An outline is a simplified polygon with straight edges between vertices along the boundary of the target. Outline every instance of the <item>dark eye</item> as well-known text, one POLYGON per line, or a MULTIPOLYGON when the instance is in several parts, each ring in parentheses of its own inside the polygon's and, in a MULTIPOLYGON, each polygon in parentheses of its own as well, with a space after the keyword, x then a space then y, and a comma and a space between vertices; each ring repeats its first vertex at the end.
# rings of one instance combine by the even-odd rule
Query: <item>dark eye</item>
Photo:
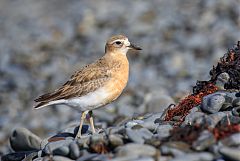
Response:
POLYGON ((123 42, 119 41, 114 42, 118 45, 123 44, 121 43, 123 42))

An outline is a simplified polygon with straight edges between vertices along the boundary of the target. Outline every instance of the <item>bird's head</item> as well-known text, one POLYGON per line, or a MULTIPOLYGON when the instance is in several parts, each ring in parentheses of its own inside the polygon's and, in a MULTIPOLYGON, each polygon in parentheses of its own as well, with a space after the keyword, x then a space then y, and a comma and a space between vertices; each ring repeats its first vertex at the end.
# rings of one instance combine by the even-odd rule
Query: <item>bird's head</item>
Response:
POLYGON ((110 38, 108 40, 105 47, 105 53, 113 52, 116 53, 126 54, 130 49, 135 50, 143 50, 140 47, 136 46, 129 42, 128 38, 126 36, 122 35, 115 35, 117 36, 113 36, 110 38))

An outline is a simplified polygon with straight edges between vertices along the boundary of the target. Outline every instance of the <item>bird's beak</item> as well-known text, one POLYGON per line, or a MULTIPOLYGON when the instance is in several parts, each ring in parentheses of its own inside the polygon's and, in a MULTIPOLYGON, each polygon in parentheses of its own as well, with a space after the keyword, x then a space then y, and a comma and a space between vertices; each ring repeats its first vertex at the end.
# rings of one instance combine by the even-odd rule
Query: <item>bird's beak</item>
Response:
POLYGON ((138 50, 142 50, 142 48, 140 48, 140 47, 135 45, 131 43, 128 47, 130 48, 128 49, 138 50))

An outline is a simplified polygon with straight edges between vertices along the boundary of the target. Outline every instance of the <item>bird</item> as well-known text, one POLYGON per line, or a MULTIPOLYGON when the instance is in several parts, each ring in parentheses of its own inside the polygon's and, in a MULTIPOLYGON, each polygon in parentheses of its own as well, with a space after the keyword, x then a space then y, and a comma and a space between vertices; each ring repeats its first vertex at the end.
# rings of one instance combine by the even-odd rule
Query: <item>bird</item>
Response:
POLYGON ((140 47, 130 43, 127 37, 123 35, 114 35, 107 40, 105 47, 105 54, 99 59, 92 63, 87 65, 74 73, 64 84, 52 92, 42 95, 35 99, 36 104, 33 108, 37 109, 52 105, 56 105, 63 104, 73 108, 82 113, 81 114, 79 128, 77 134, 75 138, 81 138, 82 128, 85 119, 87 114, 89 114, 89 121, 92 133, 96 132, 94 125, 93 116, 92 110, 102 107, 114 101, 119 97, 126 86, 128 81, 129 73, 129 62, 127 56, 126 56, 129 50, 142 50, 140 47))

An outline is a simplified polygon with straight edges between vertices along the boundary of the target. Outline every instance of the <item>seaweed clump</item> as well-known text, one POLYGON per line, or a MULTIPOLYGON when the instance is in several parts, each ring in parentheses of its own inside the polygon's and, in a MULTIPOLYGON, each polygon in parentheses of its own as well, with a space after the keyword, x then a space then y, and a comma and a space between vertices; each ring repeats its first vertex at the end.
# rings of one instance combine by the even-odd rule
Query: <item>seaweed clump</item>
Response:
POLYGON ((228 51, 223 57, 221 57, 216 67, 214 65, 213 67, 210 71, 210 76, 211 76, 210 80, 206 81, 197 81, 196 85, 193 88, 193 93, 182 100, 181 100, 179 104, 175 106, 175 108, 170 109, 166 112, 165 121, 172 121, 174 116, 179 116, 180 118, 179 122, 177 123, 181 123, 188 114, 191 109, 201 104, 202 98, 207 95, 215 92, 219 89, 217 85, 216 84, 219 75, 223 73, 227 73, 229 75, 229 79, 224 83, 224 90, 240 90, 240 41, 238 41, 237 45, 230 49, 228 51))

